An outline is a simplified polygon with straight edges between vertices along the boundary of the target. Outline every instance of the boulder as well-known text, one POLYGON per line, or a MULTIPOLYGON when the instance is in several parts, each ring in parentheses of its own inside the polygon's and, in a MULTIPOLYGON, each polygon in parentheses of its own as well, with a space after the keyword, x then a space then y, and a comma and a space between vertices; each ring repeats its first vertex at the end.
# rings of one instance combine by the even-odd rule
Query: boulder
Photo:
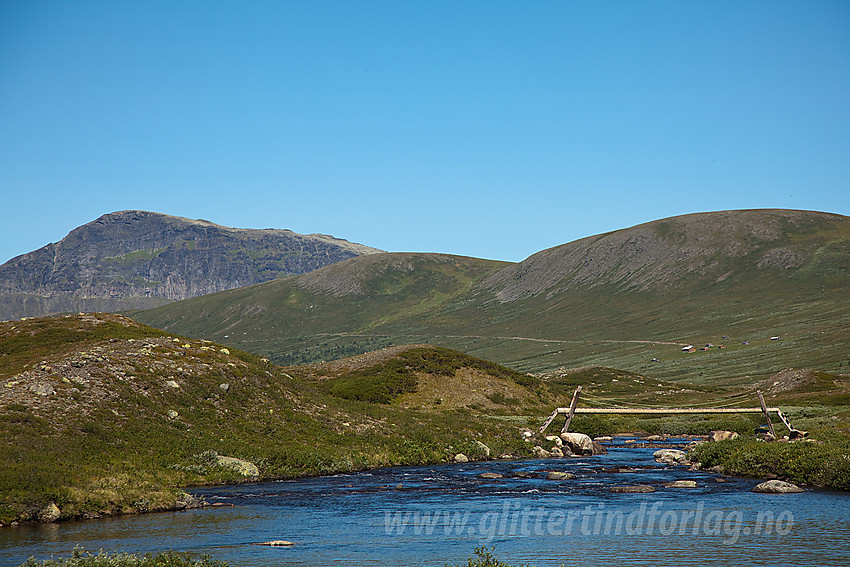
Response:
POLYGON ((551 456, 554 457, 563 457, 565 456, 563 451, 561 447, 557 446, 553 446, 550 451, 551 456))
POLYGON ((515 478, 536 478, 539 476, 534 472, 518 470, 512 472, 511 476, 515 478))
POLYGON ((737 432, 719 430, 715 431, 712 431, 708 438, 708 441, 713 442, 736 439, 739 435, 737 432))
POLYGON ((457 463, 465 463, 469 462, 469 458, 464 454, 463 453, 459 453, 454 456, 454 462, 457 463))
POLYGON ((57 505, 53 502, 51 502, 38 512, 37 517, 38 521, 44 523, 51 523, 55 522, 59 520, 61 516, 61 512, 57 505))
POLYGON ((652 453, 656 461, 666 464, 685 464, 689 463, 687 454, 683 451, 672 449, 661 449, 652 453))
POLYGON ((532 453, 534 457, 539 458, 548 458, 552 456, 550 452, 546 450, 539 446, 533 446, 532 453))
POLYGON ((613 486, 609 488, 609 491, 613 493, 650 493, 655 492, 655 488, 651 486, 645 485, 631 485, 627 486, 613 486))
POLYGON ((547 480, 568 480, 575 479, 577 476, 571 473, 556 471, 549 471, 546 476, 547 480))
POLYGON ((228 392, 230 388, 230 384, 228 383, 221 383, 219 386, 219 387, 224 393, 228 392))
POLYGON ((175 504, 175 509, 178 510, 194 509, 204 507, 207 503, 202 499, 182 491, 177 498, 175 504))
POLYGON ((489 459, 491 454, 491 450, 487 445, 480 441, 476 440, 473 442, 484 452, 485 456, 485 458, 489 459))
POLYGON ((244 460, 232 457, 218 456, 216 458, 218 465, 231 469, 245 477, 250 478, 255 478, 259 477, 259 469, 254 463, 244 460))
POLYGON ((484 472, 479 475, 480 478, 487 479, 501 479, 505 477, 502 474, 493 472, 484 472))
POLYGON ((596 455, 607 454, 608 452, 606 448, 598 442, 594 440, 592 443, 592 455, 596 455))
POLYGON ((593 455, 593 442, 589 436, 581 433, 575 433, 567 432, 560 435, 561 439, 566 447, 570 449, 575 455, 593 455))
POLYGON ((599 443, 607 442, 611 442, 613 441, 613 437, 609 436, 601 436, 593 438, 593 441, 595 441, 599 443))
POLYGON ((644 441, 652 442, 665 441, 667 437, 660 435, 650 435, 643 438, 644 441))
POLYGON ((804 492, 804 489, 792 483, 778 480, 770 480, 762 483, 753 488, 753 492, 764 493, 782 494, 789 493, 799 493, 804 492))
POLYGON ((550 435, 545 437, 545 440, 552 442, 558 447, 562 447, 563 443, 562 439, 558 436, 554 435, 550 435))
POLYGON ((38 382, 28 387, 29 391, 39 396, 47 397, 45 396, 55 395, 55 390, 49 383, 45 382, 38 382))
POLYGON ((677 480, 675 481, 667 482, 663 484, 664 487, 669 488, 697 488, 697 482, 693 480, 677 480))

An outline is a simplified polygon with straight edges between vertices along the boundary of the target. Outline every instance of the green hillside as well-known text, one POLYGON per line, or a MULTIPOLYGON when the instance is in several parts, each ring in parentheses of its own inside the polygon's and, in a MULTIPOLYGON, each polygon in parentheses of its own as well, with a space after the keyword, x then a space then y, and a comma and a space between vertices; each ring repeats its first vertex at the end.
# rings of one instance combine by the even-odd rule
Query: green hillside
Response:
POLYGON ((584 239, 541 252, 516 265, 433 254, 382 254, 356 258, 299 277, 211 295, 133 314, 137 320, 171 331, 233 345, 287 365, 326 360, 396 344, 425 343, 449 347, 526 372, 544 372, 555 368, 594 365, 622 368, 656 378, 706 384, 749 384, 788 367, 811 368, 840 374, 850 362, 850 254, 850 219, 839 215, 803 211, 759 210, 707 213, 671 218, 584 239), (684 346, 702 347, 714 346, 691 353, 681 352, 684 346))
POLYGON ((202 484, 316 475, 381 466, 446 461, 461 451, 473 458, 484 456, 479 440, 497 454, 529 454, 516 422, 476 414, 465 404, 439 408, 428 402, 421 412, 393 396, 363 400, 326 386, 336 384, 389 383, 399 375, 410 377, 404 392, 416 393, 418 381, 433 382, 435 374, 448 382, 473 372, 483 394, 491 394, 486 412, 493 417, 510 411, 533 415, 537 421, 551 403, 542 392, 519 384, 528 377, 454 351, 424 347, 370 355, 366 363, 354 360, 345 372, 319 367, 282 369, 259 357, 211 342, 174 336, 113 314, 86 314, 0 323, 0 507, 0 524, 37 518, 52 501, 63 519, 173 509, 190 504, 180 487, 202 484), (219 455, 254 462, 258 471, 248 477, 219 463, 219 455), (494 395, 504 390, 512 392, 521 403, 494 395))

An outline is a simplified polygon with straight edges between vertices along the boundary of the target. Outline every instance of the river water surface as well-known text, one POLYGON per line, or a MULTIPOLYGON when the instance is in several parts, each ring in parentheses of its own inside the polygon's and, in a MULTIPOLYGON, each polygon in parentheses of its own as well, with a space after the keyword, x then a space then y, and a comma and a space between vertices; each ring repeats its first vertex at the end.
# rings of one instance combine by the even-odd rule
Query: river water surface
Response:
POLYGON ((93 551, 155 552, 167 549, 204 554, 241 566, 404 566, 464 564, 478 546, 491 547, 502 561, 542 566, 575 565, 724 565, 747 566, 850 565, 850 494, 810 489, 803 494, 769 495, 750 492, 757 480, 731 478, 654 463, 651 448, 619 447, 605 455, 583 458, 481 462, 458 465, 389 468, 329 477, 201 489, 193 492, 220 506, 182 512, 118 517, 98 520, 0 529, 0 566, 17 566, 32 555, 39 560, 68 555, 76 544, 93 551), (610 486, 645 484, 657 488, 653 494, 612 494, 610 486), (664 488, 663 483, 679 479, 696 480, 698 488, 664 488), (549 470, 572 472, 577 478, 560 481, 544 478, 549 470), (294 541, 293 547, 265 547, 252 544, 272 540, 294 541), (483 472, 501 473, 502 479, 481 479, 483 472))

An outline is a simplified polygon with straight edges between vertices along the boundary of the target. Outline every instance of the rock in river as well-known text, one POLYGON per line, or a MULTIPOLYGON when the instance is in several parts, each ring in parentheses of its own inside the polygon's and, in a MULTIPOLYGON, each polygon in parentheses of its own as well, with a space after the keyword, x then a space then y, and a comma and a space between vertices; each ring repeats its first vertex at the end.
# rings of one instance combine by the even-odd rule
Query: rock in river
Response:
POLYGON ((753 488, 753 492, 764 493, 774 493, 779 494, 804 492, 804 489, 792 483, 778 480, 768 480, 770 481, 762 482, 753 488))
POLYGON ((613 493, 650 493, 655 492, 655 488, 651 486, 647 485, 631 485, 627 486, 613 486, 609 488, 609 491, 613 493))

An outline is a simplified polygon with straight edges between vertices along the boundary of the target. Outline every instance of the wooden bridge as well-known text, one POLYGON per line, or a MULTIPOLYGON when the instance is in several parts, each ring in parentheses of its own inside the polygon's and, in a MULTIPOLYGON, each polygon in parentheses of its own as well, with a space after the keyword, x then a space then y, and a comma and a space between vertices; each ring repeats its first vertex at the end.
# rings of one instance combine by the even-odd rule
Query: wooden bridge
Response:
POLYGON ((555 409, 540 429, 539 433, 543 433, 550 424, 560 415, 566 415, 566 419, 561 431, 563 433, 568 431, 572 419, 575 414, 641 414, 656 415, 679 414, 724 414, 761 413, 765 416, 771 435, 776 436, 770 417, 771 412, 775 413, 787 428, 792 436, 801 435, 801 431, 794 429, 788 419, 779 408, 766 406, 761 392, 757 391, 760 407, 744 408, 621 408, 617 407, 611 408, 581 408, 577 407, 579 396, 582 390, 582 386, 578 386, 574 394, 569 408, 560 407, 555 409))

